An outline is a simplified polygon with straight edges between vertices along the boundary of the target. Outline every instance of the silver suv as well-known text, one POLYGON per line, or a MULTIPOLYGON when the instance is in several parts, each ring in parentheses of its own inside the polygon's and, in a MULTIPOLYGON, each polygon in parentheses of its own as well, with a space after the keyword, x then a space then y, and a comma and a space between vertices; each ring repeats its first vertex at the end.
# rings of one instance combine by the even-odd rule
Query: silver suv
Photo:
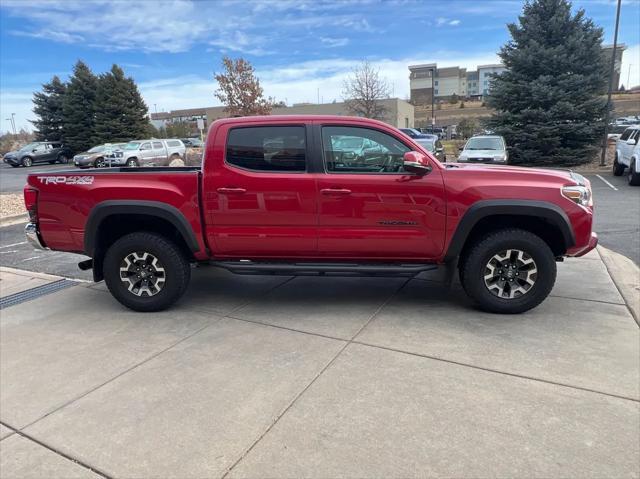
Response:
POLYGON ((506 164, 508 161, 508 153, 506 147, 506 142, 502 136, 490 135, 478 135, 470 138, 461 150, 457 160, 459 162, 482 163, 489 163, 506 164))
POLYGON ((184 160, 186 149, 182 141, 178 139, 149 139, 147 140, 137 140, 131 141, 125 146, 123 150, 116 152, 110 159, 114 165, 123 165, 127 167, 148 166, 168 166, 173 160, 184 160))

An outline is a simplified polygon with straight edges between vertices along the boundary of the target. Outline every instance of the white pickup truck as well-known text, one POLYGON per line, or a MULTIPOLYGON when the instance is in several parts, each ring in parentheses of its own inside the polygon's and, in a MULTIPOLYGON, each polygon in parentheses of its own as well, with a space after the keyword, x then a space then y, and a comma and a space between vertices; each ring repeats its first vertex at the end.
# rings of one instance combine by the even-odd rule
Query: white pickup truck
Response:
POLYGON ((186 151, 185 146, 181 140, 177 139, 149 139, 147 140, 138 140, 130 141, 124 148, 108 158, 112 166, 124 166, 128 167, 149 166, 169 166, 172 161, 177 160, 184 160, 186 151))
POLYGON ((621 176, 628 167, 628 181, 630 185, 636 186, 640 186, 640 125, 634 125, 627 128, 616 142, 616 148, 613 166, 613 176, 621 176))

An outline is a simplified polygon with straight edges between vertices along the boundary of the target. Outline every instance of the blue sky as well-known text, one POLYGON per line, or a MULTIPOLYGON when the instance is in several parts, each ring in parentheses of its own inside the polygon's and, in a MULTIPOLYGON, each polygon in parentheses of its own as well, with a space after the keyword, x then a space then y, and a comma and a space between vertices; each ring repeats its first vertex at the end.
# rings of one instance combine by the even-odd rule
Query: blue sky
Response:
MULTIPOLYGON (((221 55, 242 56, 254 64, 266 94, 289 104, 320 99, 325 102, 341 99, 342 82, 356 64, 365 58, 375 64, 393 88, 394 96, 407 97, 409 86, 407 65, 434 62, 442 66, 458 65, 469 68, 498 61, 497 51, 508 39, 506 23, 516 21, 523 2, 516 0, 385 0, 322 1, 318 0, 127 0, 50 0, 46 1, 2 0, 0 7, 0 131, 9 130, 8 116, 15 112, 17 127, 30 127, 32 92, 56 74, 66 80, 76 59, 83 59, 97 73, 105 71, 115 62, 136 80, 151 111, 216 105, 214 72, 219 71, 221 55)), ((623 58, 622 81, 626 86, 629 63, 632 86, 640 83, 640 0, 624 0, 618 40, 628 46, 623 58)), ((574 8, 584 8, 588 16, 605 29, 605 43, 612 43, 615 12, 615 0, 575 0, 574 8)))

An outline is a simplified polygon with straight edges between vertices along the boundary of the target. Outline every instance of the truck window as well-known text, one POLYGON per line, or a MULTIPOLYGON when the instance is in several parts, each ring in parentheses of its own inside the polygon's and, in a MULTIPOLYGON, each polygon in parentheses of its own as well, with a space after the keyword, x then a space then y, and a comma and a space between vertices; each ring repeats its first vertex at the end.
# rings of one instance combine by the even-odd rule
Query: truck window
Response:
POLYGON ((306 170, 306 151, 305 126, 266 126, 264 127, 256 127, 238 128, 230 130, 228 137, 226 151, 226 162, 231 165, 246 169, 258 171, 290 171, 297 172, 306 170))
POLYGON ((153 142, 153 148, 156 149, 163 149, 163 146, 162 142, 153 142))
POLYGON ((404 153, 412 150, 394 136, 372 129, 355 127, 327 126, 322 128, 322 132, 325 168, 328 173, 355 173, 372 174, 389 173, 403 173, 404 153))
POLYGON ((629 128, 627 129, 626 129, 622 135, 621 134, 620 140, 626 141, 631 135, 631 134, 633 131, 633 129, 629 128))
POLYGON ((169 147, 178 147, 182 146, 181 142, 177 140, 171 140, 166 142, 169 147))

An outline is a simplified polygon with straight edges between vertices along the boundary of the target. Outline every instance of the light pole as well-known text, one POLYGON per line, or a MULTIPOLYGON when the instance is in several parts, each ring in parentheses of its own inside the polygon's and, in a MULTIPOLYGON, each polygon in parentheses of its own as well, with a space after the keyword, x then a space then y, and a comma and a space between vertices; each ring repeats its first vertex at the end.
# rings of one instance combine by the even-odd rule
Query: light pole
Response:
POLYGON ((432 67, 431 70, 432 88, 431 109, 431 120, 432 128, 436 127, 435 126, 435 91, 434 86, 435 68, 432 67))
POLYGON ((615 24, 613 50, 610 66, 609 87, 608 92, 607 107, 605 112, 604 127, 604 131, 601 156, 600 162, 600 166, 606 166, 606 161, 605 163, 608 139, 609 115, 611 100, 615 67, 616 53, 618 33, 619 21, 621 5, 621 0, 617 0, 617 4, 616 19, 615 24))

